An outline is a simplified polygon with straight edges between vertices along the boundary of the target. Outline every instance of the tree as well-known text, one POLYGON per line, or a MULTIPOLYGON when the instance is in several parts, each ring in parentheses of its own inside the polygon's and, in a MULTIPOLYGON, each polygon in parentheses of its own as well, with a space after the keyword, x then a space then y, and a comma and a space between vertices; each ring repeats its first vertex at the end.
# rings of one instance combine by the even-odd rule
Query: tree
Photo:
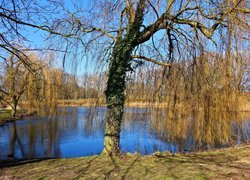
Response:
POLYGON ((169 73, 173 62, 183 59, 183 54, 187 53, 194 57, 198 52, 194 49, 201 44, 198 42, 203 38, 210 40, 215 43, 213 36, 217 29, 222 29, 227 26, 228 17, 233 14, 238 13, 250 13, 249 8, 244 8, 245 0, 236 0, 232 1, 224 0, 217 1, 185 0, 170 0, 166 2, 158 0, 124 0, 110 1, 103 0, 99 1, 93 1, 87 3, 88 9, 83 10, 80 3, 74 3, 75 8, 68 8, 59 3, 58 7, 62 7, 62 13, 57 17, 52 17, 53 24, 39 25, 27 19, 20 19, 15 13, 15 9, 12 14, 5 10, 0 15, 5 20, 18 25, 28 26, 49 32, 49 37, 59 37, 66 41, 64 49, 68 53, 77 48, 71 48, 78 44, 82 49, 81 53, 85 55, 94 50, 92 57, 100 60, 104 60, 108 59, 109 64, 108 69, 108 76, 107 87, 105 92, 107 105, 106 128, 103 154, 116 155, 120 153, 119 140, 125 99, 126 77, 127 73, 132 71, 144 61, 150 62, 166 67, 162 74, 165 76, 169 73))
POLYGON ((18 103, 26 88, 27 88, 28 82, 28 77, 30 73, 23 65, 21 62, 21 60, 17 58, 16 59, 14 55, 12 55, 1 65, 6 68, 5 69, 4 71, 2 83, 0 85, 0 100, 3 101, 8 104, 11 108, 11 113, 12 117, 16 117, 17 107, 18 103))
POLYGON ((18 0, 0 0, 0 15, 1 19, 0 24, 1 28, 0 35, 0 50, 1 48, 0 57, 0 61, 4 60, 6 56, 11 54, 19 58, 22 63, 29 69, 31 70, 32 66, 32 63, 27 56, 25 52, 35 50, 46 50, 42 48, 45 46, 33 47, 29 47, 31 42, 33 42, 32 37, 29 37, 33 28, 50 31, 49 27, 45 25, 50 23, 51 17, 57 10, 56 6, 56 2, 49 1, 45 1, 40 4, 34 1, 30 0, 24 0, 26 1, 18 0))
MULTIPOLYGON (((146 42, 157 32, 163 29, 166 30, 167 37, 169 42, 168 51, 170 63, 173 59, 174 46, 173 42, 176 41, 177 49, 180 42, 174 34, 173 32, 176 31, 186 39, 190 34, 186 33, 182 28, 180 33, 178 28, 174 26, 183 26, 188 25, 198 37, 198 30, 208 39, 212 39, 212 36, 217 28, 224 23, 226 17, 231 13, 237 9, 239 2, 235 4, 231 7, 221 8, 218 14, 205 14, 203 5, 198 5, 197 2, 186 1, 185 4, 182 0, 176 7, 173 5, 179 2, 175 1, 169 1, 166 5, 166 9, 160 17, 155 7, 148 1, 141 0, 136 3, 132 3, 132 1, 127 0, 123 13, 121 13, 121 18, 125 13, 128 18, 125 24, 126 31, 123 35, 121 27, 120 31, 115 39, 115 44, 112 49, 112 53, 110 59, 107 87, 105 92, 106 96, 107 109, 106 122, 106 128, 103 153, 115 155, 120 153, 119 143, 121 126, 125 97, 124 92, 125 88, 126 74, 131 68, 132 58, 140 58, 144 60, 153 62, 164 66, 171 67, 171 64, 161 63, 151 58, 139 55, 132 55, 136 47, 146 42), (153 9, 157 15, 156 21, 142 29, 146 14, 145 12, 147 5, 153 9), (191 19, 192 15, 187 18, 187 13, 199 13, 203 20, 209 20, 214 24, 208 28, 204 23, 191 19)), ((216 4, 218 5, 222 7, 222 4, 216 4)), ((207 4, 205 7, 210 8, 207 4)))

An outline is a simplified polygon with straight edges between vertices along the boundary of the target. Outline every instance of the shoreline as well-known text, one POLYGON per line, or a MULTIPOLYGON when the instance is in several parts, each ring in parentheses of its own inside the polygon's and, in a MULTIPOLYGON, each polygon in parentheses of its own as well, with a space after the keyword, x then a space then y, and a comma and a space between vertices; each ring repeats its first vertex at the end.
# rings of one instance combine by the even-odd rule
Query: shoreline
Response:
POLYGON ((22 120, 22 118, 32 116, 36 113, 23 113, 25 112, 27 111, 23 110, 21 111, 25 111, 22 113, 17 113, 19 114, 15 117, 11 117, 11 115, 6 113, 6 116, 2 117, 0 117, 0 127, 6 124, 7 123, 17 121, 22 120))
MULTIPOLYGON (((94 106, 100 107, 104 107, 107 105, 104 103, 98 103, 84 102, 84 103, 79 100, 79 103, 78 101, 74 101, 68 100, 70 101, 59 101, 58 106, 67 107, 78 107, 76 106, 83 107, 96 107, 94 106)), ((156 108, 165 108, 167 107, 167 103, 165 102, 160 102, 162 103, 156 102, 157 103, 147 102, 126 102, 125 105, 125 107, 136 108, 145 108, 149 107, 156 108)), ((250 102, 246 102, 248 103, 244 103, 239 109, 239 112, 250 112, 250 102)))
POLYGON ((13 116, 12 118, 2 119, 0 121, 0 127, 6 124, 7 123, 16 121, 21 119, 21 117, 16 117, 14 118, 13 116))
POLYGON ((0 178, 19 179, 37 179, 41 178, 56 179, 71 179, 76 178, 91 179, 95 178, 106 179, 137 179, 142 177, 146 179, 161 179, 172 178, 177 179, 181 178, 186 179, 231 179, 229 178, 244 179, 250 176, 250 143, 231 147, 211 150, 209 151, 197 152, 186 154, 176 154, 173 156, 168 153, 164 153, 144 156, 140 156, 135 154, 128 154, 119 158, 115 157, 93 156, 74 158, 31 159, 21 160, 0 160, 0 178))

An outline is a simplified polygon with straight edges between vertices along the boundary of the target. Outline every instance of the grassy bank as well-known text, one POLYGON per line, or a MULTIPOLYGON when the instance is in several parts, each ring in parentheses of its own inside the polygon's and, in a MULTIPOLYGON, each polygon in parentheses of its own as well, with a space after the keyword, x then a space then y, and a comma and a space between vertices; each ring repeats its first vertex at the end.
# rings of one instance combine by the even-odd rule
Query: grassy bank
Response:
POLYGON ((11 117, 11 110, 5 109, 0 109, 0 126, 7 122, 15 120, 16 118, 11 117))
POLYGON ((71 179, 75 178, 90 179, 180 179, 178 178, 188 179, 246 179, 250 177, 250 144, 237 147, 234 147, 212 151, 194 153, 185 155, 181 154, 176 154, 175 156, 160 154, 161 155, 139 156, 133 155, 124 157, 120 159, 114 158, 106 158, 98 156, 85 157, 81 158, 59 159, 40 159, 17 161, 0 161, 0 179, 10 179, 14 178, 29 179, 71 179))
MULTIPOLYGON (((92 106, 96 106, 94 105, 101 106, 106 106, 106 104, 104 100, 98 100, 100 101, 93 99, 80 99, 76 100, 58 100, 58 105, 61 106, 88 106, 86 107, 92 106)), ((156 102, 138 101, 128 101, 130 102, 125 102, 125 106, 130 107, 166 107, 167 103, 163 102, 156 102)))
MULTIPOLYGON (((86 99, 68 100, 58 100, 58 105, 61 106, 96 106, 94 105, 101 106, 106 106, 105 100, 100 98, 101 99, 86 99)), ((131 100, 125 102, 125 106, 130 107, 166 107, 168 103, 164 102, 151 102, 144 100, 131 100)), ((239 110, 243 112, 250 112, 250 95, 246 94, 248 95, 243 95, 239 97, 241 103, 240 104, 239 110)))
POLYGON ((29 116, 33 114, 26 113, 29 111, 21 109, 17 111, 17 113, 16 117, 12 117, 11 114, 11 110, 9 109, 0 109, 0 126, 8 122, 9 122, 13 121, 18 120, 25 116, 29 116))

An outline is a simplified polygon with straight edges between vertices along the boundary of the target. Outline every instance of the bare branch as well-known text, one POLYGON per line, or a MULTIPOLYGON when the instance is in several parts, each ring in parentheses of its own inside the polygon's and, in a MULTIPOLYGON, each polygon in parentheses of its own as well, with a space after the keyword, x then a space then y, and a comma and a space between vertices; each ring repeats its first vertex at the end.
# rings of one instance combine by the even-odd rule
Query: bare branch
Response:
POLYGON ((158 20, 159 16, 159 15, 156 9, 150 1, 151 0, 147 0, 150 6, 151 8, 152 6, 152 8, 155 13, 157 17, 158 20))
POLYGON ((166 11, 168 13, 170 13, 172 6, 175 1, 176 0, 169 0, 167 4, 166 11))
POLYGON ((47 26, 43 26, 45 25, 41 26, 37 25, 22 21, 7 15, 1 12, 0 13, 0 17, 3 17, 8 19, 18 24, 29 26, 35 28, 46 31, 52 34, 57 35, 63 36, 69 38, 75 38, 77 37, 73 34, 65 34, 58 32, 57 32, 53 30, 49 27, 47 26))
POLYGON ((80 31, 87 33, 94 32, 95 31, 103 33, 102 34, 107 36, 111 38, 115 41, 117 40, 116 37, 111 34, 103 29, 94 27, 90 29, 85 29, 82 27, 81 26, 80 31))
POLYGON ((135 58, 142 59, 146 61, 151 62, 158 65, 166 67, 171 67, 172 65, 168 63, 160 62, 154 59, 143 56, 137 55, 131 55, 131 58, 135 58))
POLYGON ((206 15, 203 10, 203 9, 197 6, 193 7, 187 7, 188 3, 174 15, 170 14, 170 9, 174 1, 169 1, 168 7, 166 13, 164 13, 152 24, 148 26, 142 31, 140 36, 137 41, 138 45, 143 43, 150 39, 151 38, 153 34, 162 29, 167 29, 168 27, 169 21, 173 23, 188 25, 193 28, 196 29, 200 30, 201 33, 209 39, 213 41, 214 42, 212 39, 212 34, 213 36, 214 32, 218 27, 220 25, 224 23, 223 21, 226 16, 232 12, 235 11, 243 13, 249 13, 250 11, 248 8, 238 8, 236 7, 240 4, 238 3, 237 3, 232 7, 225 10, 217 15, 206 15), (197 21, 186 18, 182 19, 183 18, 178 18, 181 14, 187 11, 193 11, 195 10, 199 10, 199 11, 203 17, 207 19, 213 20, 215 21, 213 25, 210 28, 197 21))
MULTIPOLYGON (((93 32, 97 31, 95 32, 100 32, 104 35, 105 35, 110 38, 111 38, 115 41, 117 40, 116 37, 111 34, 109 34, 111 33, 105 30, 105 29, 94 27, 89 28, 89 29, 84 27, 84 26, 78 18, 76 17, 71 13, 69 13, 70 18, 74 21, 72 22, 75 23, 80 31, 84 33, 89 33, 93 32)), ((116 31, 111 31, 114 32, 118 32, 116 31)))

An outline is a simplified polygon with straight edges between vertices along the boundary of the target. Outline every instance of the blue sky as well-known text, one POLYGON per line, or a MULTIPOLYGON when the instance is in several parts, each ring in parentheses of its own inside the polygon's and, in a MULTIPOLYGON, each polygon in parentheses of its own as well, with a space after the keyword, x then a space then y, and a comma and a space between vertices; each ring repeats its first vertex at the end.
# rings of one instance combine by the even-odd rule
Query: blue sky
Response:
MULTIPOLYGON (((64 70, 69 73, 78 75, 82 75, 86 73, 94 73, 95 70, 94 63, 91 63, 87 56, 80 56, 76 58, 72 56, 68 56, 64 65, 64 70)), ((26 37, 29 41, 25 41, 25 46, 37 49, 42 49, 52 42, 45 40, 48 35, 49 34, 45 32, 31 27, 26 26, 21 32, 25 38, 26 37)), ((57 53, 55 57, 56 60, 53 64, 55 68, 59 68, 62 69, 63 67, 63 63, 62 59, 64 54, 57 53)), ((89 6, 91 2, 90 0, 84 0, 82 1, 76 1, 77 5, 85 8, 89 6)), ((65 3, 65 7, 70 11, 74 11, 74 6, 71 0, 66 0, 65 3)), ((41 0, 41 3, 46 3, 46 0, 41 0)), ((42 53, 37 52, 40 54, 42 53)))
MULTIPOLYGON (((76 73, 77 75, 81 75, 87 73, 94 73, 95 67, 96 66, 94 61, 92 60, 90 56, 87 55, 83 56, 79 55, 75 57, 73 56, 68 56, 67 60, 65 63, 65 71, 71 73, 76 73)), ((48 35, 44 32, 30 27, 26 27, 24 31, 23 29, 23 34, 29 38, 30 42, 26 42, 26 46, 37 47, 37 48, 42 47, 44 47, 48 42, 44 41, 44 38, 48 35)), ((75 10, 74 5, 73 3, 77 3, 77 6, 81 7, 84 9, 89 9, 94 1, 92 0, 85 0, 79 1, 75 0, 73 1, 69 0, 65 0, 65 5, 66 9, 72 12, 76 11, 75 10)), ((208 49, 214 51, 218 50, 217 49, 210 40, 206 39, 205 38, 207 50, 208 49)), ((62 58, 63 54, 56 56, 57 62, 55 63, 55 67, 60 68, 62 68, 62 58)), ((159 31, 161 32, 156 33, 155 35, 155 39, 157 39, 161 37, 165 32, 159 31)), ((151 18, 151 16, 147 16, 146 18, 146 22, 150 19, 155 19, 155 17, 151 18)), ((219 37, 215 34, 214 36, 215 40, 219 37)), ((45 3, 46 1, 47 0, 42 0, 39 2, 45 3)))

